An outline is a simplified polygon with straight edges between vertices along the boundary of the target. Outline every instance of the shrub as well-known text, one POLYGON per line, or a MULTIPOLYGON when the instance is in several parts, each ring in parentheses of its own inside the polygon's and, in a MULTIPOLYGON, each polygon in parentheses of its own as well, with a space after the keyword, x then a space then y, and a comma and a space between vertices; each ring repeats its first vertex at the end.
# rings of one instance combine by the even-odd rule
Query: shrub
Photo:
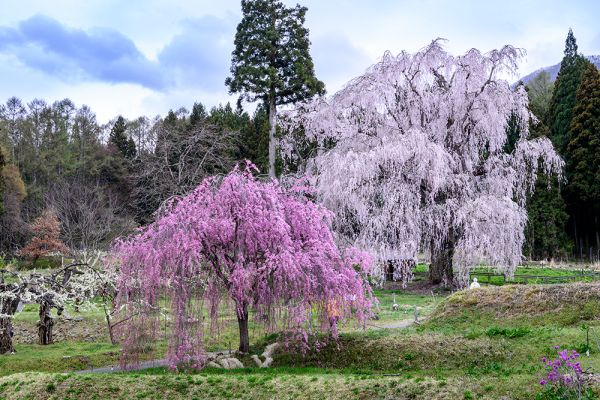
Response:
POLYGON ((566 349, 562 350, 557 345, 555 348, 558 354, 554 359, 548 359, 545 357, 541 360, 546 370, 545 376, 539 382, 545 389, 535 398, 538 400, 568 400, 572 399, 583 400, 597 399, 597 397, 593 392, 584 378, 581 366, 577 359, 580 355, 574 350, 570 351, 566 349))
POLYGON ((486 335, 491 337, 496 336, 503 336, 507 338, 517 338, 522 337, 528 334, 531 330, 525 327, 506 328, 502 328, 495 326, 489 327, 486 332, 486 335))

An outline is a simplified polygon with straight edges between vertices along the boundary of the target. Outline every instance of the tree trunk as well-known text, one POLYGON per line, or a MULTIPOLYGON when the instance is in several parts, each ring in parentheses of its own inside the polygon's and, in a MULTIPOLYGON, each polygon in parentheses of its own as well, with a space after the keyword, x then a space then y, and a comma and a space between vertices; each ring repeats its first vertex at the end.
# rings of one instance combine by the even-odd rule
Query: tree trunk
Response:
POLYGON ((12 340, 13 334, 12 320, 12 316, 4 316, 0 318, 0 354, 14 353, 15 351, 12 340))
POLYGON ((53 343, 53 337, 52 335, 54 322, 51 313, 51 307, 47 302, 43 301, 40 305, 39 314, 38 328, 39 342, 40 345, 47 345, 53 343))
MULTIPOLYGON (((14 333, 12 323, 12 319, 17 310, 20 299, 17 295, 14 297, 4 297, 0 299, 0 354, 14 353, 15 349, 13 343, 13 337, 14 333)), ((15 287, 10 284, 6 284, 2 281, 0 281, 0 293, 6 293, 13 292, 14 294, 15 287)))
POLYGON ((111 320, 110 314, 108 310, 104 304, 104 306, 105 318, 107 323, 108 331, 110 340, 112 345, 116 345, 117 343, 116 339, 114 338, 113 327, 111 320))
POLYGON ((271 94, 269 100, 268 108, 269 130, 269 178, 276 179, 275 165, 277 144, 275 135, 276 133, 276 112, 275 95, 271 94))
POLYGON ((440 245, 436 247, 432 241, 431 246, 431 263, 429 269, 429 279, 431 284, 438 284, 442 283, 446 285, 451 285, 453 281, 453 270, 452 261, 454 253, 454 238, 449 237, 440 245))
POLYGON ((244 353, 249 353, 249 343, 248 320, 248 311, 247 304, 243 303, 241 307, 238 306, 237 316, 239 329, 240 339, 239 352, 244 353))

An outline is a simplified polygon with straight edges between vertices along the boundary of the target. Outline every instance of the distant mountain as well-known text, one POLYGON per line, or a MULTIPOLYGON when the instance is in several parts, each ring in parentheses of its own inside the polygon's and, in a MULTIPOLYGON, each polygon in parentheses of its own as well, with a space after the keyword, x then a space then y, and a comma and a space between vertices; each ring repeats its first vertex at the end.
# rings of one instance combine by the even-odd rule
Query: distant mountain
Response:
MULTIPOLYGON (((532 79, 540 73, 540 72, 545 71, 549 74, 552 81, 554 81, 556 78, 560 69, 560 63, 539 69, 525 76, 520 79, 526 84, 532 79)), ((586 58, 596 65, 596 67, 600 69, 600 55, 595 55, 593 56, 587 56, 586 58)))

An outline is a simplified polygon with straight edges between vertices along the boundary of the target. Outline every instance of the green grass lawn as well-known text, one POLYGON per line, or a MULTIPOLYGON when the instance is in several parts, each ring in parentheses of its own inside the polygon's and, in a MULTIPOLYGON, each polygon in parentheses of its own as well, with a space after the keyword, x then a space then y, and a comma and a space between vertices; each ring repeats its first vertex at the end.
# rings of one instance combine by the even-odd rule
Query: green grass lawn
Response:
MULTIPOLYGON (((526 266, 518 266, 516 270, 513 279, 506 279, 502 276, 483 276, 478 274, 497 274, 494 268, 486 266, 477 267, 472 269, 472 276, 477 277, 480 283, 484 285, 491 285, 500 286, 508 284, 542 284, 547 283, 552 284, 557 283, 583 282, 591 282, 600 280, 600 276, 595 277, 585 276, 598 272, 596 269, 592 269, 590 265, 583 264, 579 265, 566 265, 560 268, 547 267, 536 265, 526 266), (559 278, 564 278, 565 280, 561 282, 559 278)), ((428 264, 418 264, 415 269, 418 280, 426 280, 425 276, 428 272, 428 264)))
MULTIPOLYGON (((352 325, 344 326, 339 340, 321 339, 325 345, 319 351, 303 352, 292 347, 278 352, 273 367, 268 369, 248 368, 230 371, 208 369, 197 372, 175 373, 162 369, 106 375, 98 374, 85 375, 59 374, 55 372, 86 368, 85 361, 97 366, 116 362, 119 349, 106 343, 59 343, 51 346, 19 345, 17 355, 0 357, 0 379, 0 398, 102 399, 106 398, 173 399, 243 398, 256 399, 288 398, 323 399, 335 398, 346 399, 533 399, 540 390, 539 380, 544 372, 539 358, 553 355, 555 345, 584 352, 589 349, 590 356, 583 355, 581 361, 584 368, 600 371, 600 285, 511 285, 459 292, 446 299, 439 296, 409 294, 402 291, 376 290, 380 305, 375 311, 379 319, 370 322, 365 332, 352 325), (412 318, 415 306, 426 319, 422 324, 405 329, 382 329, 376 325, 412 318), (394 301, 400 306, 398 311, 391 310, 394 301)), ((276 339, 256 326, 252 340, 255 354, 266 344, 276 339)), ((213 338, 214 343, 238 342, 234 328, 222 332, 223 338, 213 338)), ((160 341, 155 354, 164 353, 165 341, 160 341)), ((249 360, 244 358, 245 365, 250 366, 249 360)))
MULTIPOLYGON (((36 345, 36 324, 38 320, 38 305, 29 304, 13 319, 17 334, 15 338, 16 354, 0 357, 0 376, 29 371, 46 372, 65 372, 119 363, 120 348, 109 343, 108 331, 101 306, 82 308, 78 313, 69 305, 66 314, 78 321, 68 321, 57 317, 55 323, 56 343, 48 346, 36 345), (19 333, 27 332, 29 340, 25 343, 19 333)), ((379 318, 368 323, 367 329, 376 329, 380 326, 395 322, 414 318, 414 308, 417 307, 420 317, 428 315, 442 298, 409 294, 390 290, 375 290, 379 303, 373 311, 379 318), (396 312, 391 309, 394 299, 400 307, 396 312)), ((228 317, 221 319, 218 335, 207 334, 205 338, 205 348, 210 351, 236 349, 239 342, 237 323, 232 309, 225 302, 222 309, 228 317)), ((143 358, 164 358, 170 331, 170 322, 161 325, 155 350, 143 358)), ((249 330, 252 344, 267 343, 273 336, 260 325, 251 321, 249 330)), ((362 330, 353 321, 340 327, 341 332, 352 332, 362 330)))
POLYGON ((369 326, 374 327, 388 325, 398 321, 407 320, 414 320, 415 307, 419 318, 426 317, 433 311, 437 304, 443 300, 445 296, 435 295, 422 295, 403 292, 402 290, 374 290, 374 294, 380 304, 374 309, 377 319, 369 322, 369 326), (398 306, 397 310, 393 310, 394 301, 398 306))

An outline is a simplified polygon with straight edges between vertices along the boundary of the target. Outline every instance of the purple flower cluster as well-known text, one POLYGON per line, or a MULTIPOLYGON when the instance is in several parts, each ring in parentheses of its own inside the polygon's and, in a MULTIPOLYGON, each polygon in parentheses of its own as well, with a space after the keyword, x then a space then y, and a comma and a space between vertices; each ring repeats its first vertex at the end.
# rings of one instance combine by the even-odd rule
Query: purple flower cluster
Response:
POLYGON ((544 378, 540 380, 540 385, 550 385, 572 389, 579 391, 581 390, 582 382, 582 377, 583 371, 580 364, 577 360, 579 354, 574 350, 570 351, 566 349, 561 350, 560 346, 555 346, 558 355, 553 359, 549 359, 545 357, 541 360, 545 367, 547 374, 544 378))

